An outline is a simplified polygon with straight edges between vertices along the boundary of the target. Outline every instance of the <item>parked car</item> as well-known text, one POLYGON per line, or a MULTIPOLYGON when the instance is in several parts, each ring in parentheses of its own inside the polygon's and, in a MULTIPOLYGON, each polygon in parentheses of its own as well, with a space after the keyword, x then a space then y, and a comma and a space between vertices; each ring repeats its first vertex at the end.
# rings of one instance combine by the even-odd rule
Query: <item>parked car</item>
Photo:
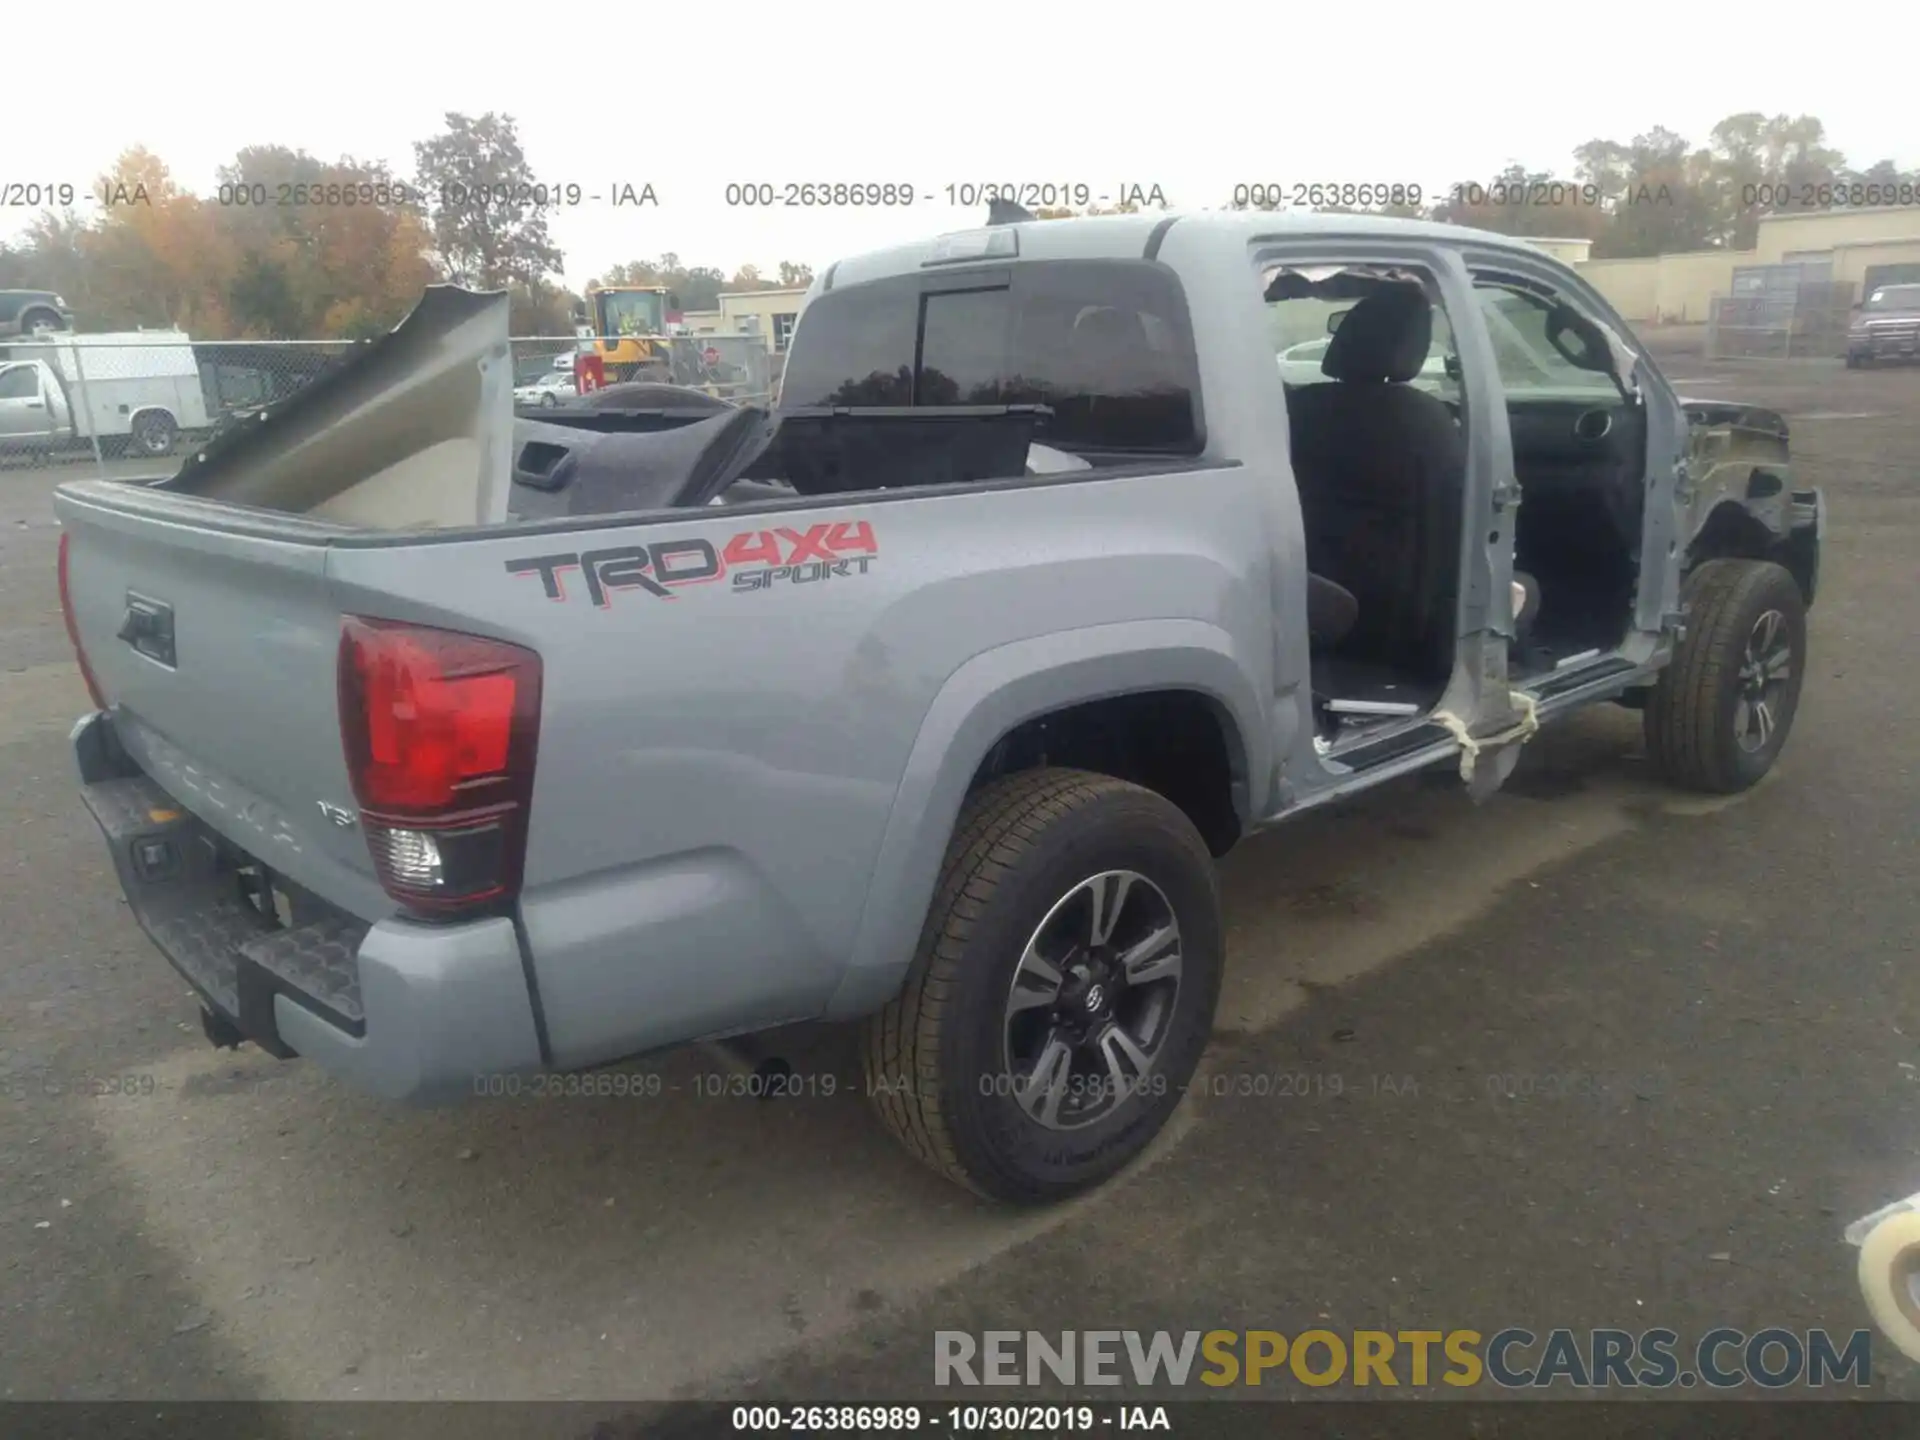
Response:
POLYGON ((191 343, 183 332, 153 331, 92 335, 42 332, 36 342, 9 344, 0 363, 0 444, 11 449, 52 450, 99 440, 104 450, 152 458, 169 455, 182 432, 211 428, 198 361, 191 343))
POLYGON ((40 330, 70 330, 73 324, 73 314, 62 297, 51 291, 27 290, 0 290, 0 337, 30 337, 40 330))
POLYGON ((507 343, 507 300, 439 288, 333 385, 306 391, 172 481, 148 487, 85 479, 59 486, 61 600, 94 706, 72 733, 80 781, 135 917, 200 997, 209 1038, 309 1058, 375 1093, 444 1101, 695 1041, 780 1085, 771 1032, 798 1021, 859 1021, 867 1090, 882 1121, 928 1166, 990 1197, 1043 1202, 1097 1184, 1142 1151, 1179 1103, 1211 1034, 1227 933, 1213 862, 1246 834, 1416 770, 1449 765, 1476 799, 1496 791, 1541 723, 1604 701, 1642 709, 1651 767, 1680 787, 1727 794, 1757 783, 1787 743, 1805 676, 1825 503, 1793 478, 1782 417, 1759 406, 1683 400, 1591 285, 1523 240, 1451 226, 1347 216, 1214 213, 1101 217, 993 226, 841 260, 813 283, 792 340, 779 409, 513 416, 479 363, 507 343), (1350 303, 1313 385, 1283 386, 1263 311, 1350 303), (1459 403, 1414 386, 1443 315, 1459 365, 1459 403))
POLYGON ((1850 320, 1846 343, 1846 363, 1849 368, 1860 368, 1891 361, 1912 361, 1920 358, 1920 284, 1895 284, 1876 288, 1854 312, 1850 320))
POLYGON ((578 395, 578 386, 572 373, 553 370, 532 383, 515 387, 513 394, 515 405, 529 405, 550 408, 578 395))

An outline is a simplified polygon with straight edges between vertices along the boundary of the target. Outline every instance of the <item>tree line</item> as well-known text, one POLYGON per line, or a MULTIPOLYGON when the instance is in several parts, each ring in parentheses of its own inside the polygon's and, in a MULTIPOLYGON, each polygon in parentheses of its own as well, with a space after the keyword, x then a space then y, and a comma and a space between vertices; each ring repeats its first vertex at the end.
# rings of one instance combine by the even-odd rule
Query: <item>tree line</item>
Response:
MULTIPOLYGON (((159 157, 139 146, 125 152, 98 184, 98 213, 84 215, 71 205, 42 210, 17 245, 0 244, 0 288, 51 289, 64 295, 90 330, 170 325, 208 336, 240 338, 364 337, 385 332, 408 312, 424 286, 443 280, 511 291, 515 334, 569 334, 579 297, 557 281, 564 257, 547 230, 552 206, 531 202, 544 192, 510 115, 448 113, 441 132, 414 145, 414 175, 402 179, 381 162, 324 159, 280 145, 247 146, 218 171, 215 194, 198 195, 180 184, 159 157), (471 203, 471 196, 500 197, 500 203, 471 203)), ((1920 171, 1902 171, 1889 159, 1856 169, 1830 144, 1818 118, 1745 112, 1722 119, 1700 146, 1660 126, 1625 141, 1597 138, 1577 147, 1566 170, 1530 171, 1518 164, 1493 177, 1450 185, 1444 192, 1379 196, 1377 187, 1314 187, 1312 209, 1416 217, 1520 235, 1590 239, 1595 259, 1753 245, 1760 217, 1778 211, 1920 201, 1920 171)), ((811 266, 783 260, 771 278, 748 264, 729 274, 668 253, 611 267, 587 285, 661 285, 677 293, 683 310, 714 309, 721 293, 807 285, 811 266)), ((1286 209, 1288 195, 1244 186, 1227 208, 1286 209)), ((1085 211, 1043 210, 1040 217, 1136 210, 1128 203, 1085 211)))
MULTIPOLYGON (((218 170, 213 194, 197 194, 177 180, 163 160, 144 147, 129 148, 95 184, 98 206, 84 212, 71 202, 42 209, 17 243, 0 242, 0 287, 55 290, 74 308, 85 330, 171 326, 218 338, 365 338, 389 331, 414 306, 424 286, 445 281, 511 292, 514 334, 570 335, 581 296, 559 282, 564 255, 549 234, 550 204, 532 203, 546 194, 509 115, 448 113, 442 132, 414 145, 414 175, 401 177, 385 164, 346 157, 331 161, 283 145, 246 146, 218 170)), ((770 279, 749 264, 728 275, 669 255, 615 266, 587 285, 661 284, 677 291, 684 309, 716 309, 719 294, 806 284, 812 271, 787 260, 770 279)))
POLYGON ((1767 214, 1855 205, 1920 203, 1920 170, 1903 171, 1889 158, 1856 169, 1829 141, 1818 117, 1754 112, 1731 115, 1712 127, 1705 143, 1697 145, 1672 130, 1657 126, 1626 141, 1597 137, 1577 147, 1567 169, 1538 171, 1512 164, 1496 176, 1449 185, 1440 195, 1383 204, 1319 208, 1404 215, 1522 236, 1589 239, 1593 258, 1627 258, 1696 250, 1753 248, 1760 220, 1767 214))

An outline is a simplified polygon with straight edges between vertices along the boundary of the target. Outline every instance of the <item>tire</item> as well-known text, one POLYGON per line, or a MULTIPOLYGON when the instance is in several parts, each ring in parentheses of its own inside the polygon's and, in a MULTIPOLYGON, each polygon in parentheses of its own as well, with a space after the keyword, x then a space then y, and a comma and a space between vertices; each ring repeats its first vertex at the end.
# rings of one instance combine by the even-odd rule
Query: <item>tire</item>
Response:
POLYGON ((1661 777, 1682 789, 1730 795, 1752 787, 1771 769, 1790 732, 1805 674, 1807 649, 1805 605, 1798 584, 1784 567, 1768 561, 1717 558, 1698 565, 1685 583, 1686 636, 1655 686, 1644 713, 1648 755, 1661 777), (1765 661, 1766 675, 1760 675, 1755 661, 1765 661))
POLYGON ((1186 815, 1157 793, 1107 776, 1046 768, 993 781, 970 798, 956 825, 917 951, 901 994, 866 1022, 862 1053, 869 1094, 883 1123, 922 1163, 987 1198, 1019 1204, 1045 1203, 1094 1187, 1145 1149, 1179 1102, 1210 1036, 1225 958, 1218 883, 1208 848, 1186 815), (1131 874, 1104 947, 1073 952, 1090 959, 1095 973, 1084 975, 1064 947, 1097 912, 1091 891, 1114 895, 1122 873, 1131 874), (1099 1034, 1049 1073, 1062 1083, 1018 1089, 1015 1074, 1032 1075, 1069 1033, 1099 1034), (1022 997, 1046 992, 1025 958, 1031 947, 1059 960, 1054 999, 1016 1006, 1016 976, 1022 997), (1151 1066, 1102 1071, 1098 1057, 1126 1053, 1112 1035, 1120 1027, 1151 1066), (1134 953, 1139 978, 1164 970, 1170 950, 1177 974, 1117 984, 1119 954, 1134 953), (1148 936, 1164 934, 1166 917, 1176 926, 1173 946, 1150 950, 1148 936))
POLYGON ((24 313, 19 322, 19 332, 23 338, 30 340, 41 327, 56 331, 63 331, 65 327, 57 312, 40 309, 34 309, 24 313))
POLYGON ((539 401, 540 408, 555 408, 559 402, 553 392, 549 390, 543 393, 539 401))
POLYGON ((173 418, 162 411, 147 411, 135 418, 128 438, 131 449, 144 457, 159 457, 169 454, 173 449, 179 433, 173 418))
POLYGON ((1920 1277, 1920 1214, 1907 1210, 1888 1217, 1870 1231, 1861 1244, 1856 1273, 1869 1313, 1883 1334, 1910 1360, 1920 1361, 1920 1309, 1914 1302, 1913 1280, 1920 1277))

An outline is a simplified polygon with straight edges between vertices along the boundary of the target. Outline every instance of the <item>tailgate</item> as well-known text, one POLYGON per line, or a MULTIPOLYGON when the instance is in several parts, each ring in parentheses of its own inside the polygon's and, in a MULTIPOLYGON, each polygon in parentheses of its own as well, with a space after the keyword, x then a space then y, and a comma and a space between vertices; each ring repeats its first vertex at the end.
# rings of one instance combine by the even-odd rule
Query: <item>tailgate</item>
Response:
POLYGON ((357 815, 338 718, 337 672, 342 616, 328 579, 329 543, 354 532, 481 525, 504 517, 511 431, 508 297, 433 286, 405 322, 248 422, 214 439, 160 487, 73 480, 56 490, 56 508, 66 532, 67 591, 77 638, 110 711, 119 745, 162 790, 267 871, 366 921, 385 917, 395 908, 377 881, 357 815))
POLYGON ((327 805, 351 814, 355 806, 339 729, 336 672, 341 616, 326 579, 327 546, 312 540, 193 526, 172 515, 147 513, 142 500, 166 507, 164 497, 129 494, 124 501, 89 498, 72 487, 55 500, 67 537, 67 583, 74 625, 124 750, 175 800, 265 867, 363 919, 376 919, 393 909, 374 877, 363 836, 330 820, 327 805))

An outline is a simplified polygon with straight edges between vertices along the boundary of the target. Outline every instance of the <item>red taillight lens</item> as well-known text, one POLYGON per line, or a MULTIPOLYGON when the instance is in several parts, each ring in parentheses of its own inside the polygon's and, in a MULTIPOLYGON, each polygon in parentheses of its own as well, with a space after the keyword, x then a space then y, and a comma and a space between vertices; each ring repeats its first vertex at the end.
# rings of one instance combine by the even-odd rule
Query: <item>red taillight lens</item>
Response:
POLYGON ((415 908, 445 910, 508 897, 519 888, 540 706, 541 667, 537 654, 506 642, 404 623, 348 617, 343 621, 338 679, 342 729, 348 767, 374 864, 389 895, 415 908))
POLYGON ((81 643, 70 594, 69 571, 69 534, 63 529, 59 540, 57 567, 59 597, 66 629, 83 679, 95 708, 101 710, 107 709, 107 703, 92 671, 81 643))

